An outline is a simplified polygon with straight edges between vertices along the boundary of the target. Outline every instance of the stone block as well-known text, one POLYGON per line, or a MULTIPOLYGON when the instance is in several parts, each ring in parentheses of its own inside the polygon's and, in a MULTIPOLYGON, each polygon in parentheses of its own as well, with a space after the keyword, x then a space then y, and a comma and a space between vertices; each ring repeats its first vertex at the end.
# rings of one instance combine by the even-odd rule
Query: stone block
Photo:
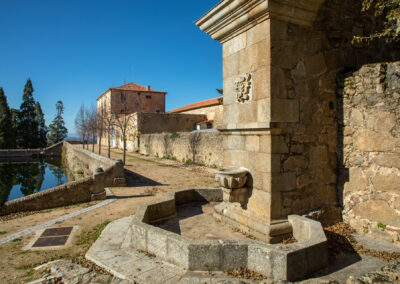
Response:
POLYGON ((400 170, 400 153, 379 153, 376 157, 372 159, 372 162, 375 163, 380 166, 391 168, 399 168, 400 170))
POLYGON ((246 123, 257 122, 257 120, 258 102, 249 102, 251 103, 239 104, 239 121, 241 124, 246 123))
POLYGON ((271 195, 271 193, 265 191, 253 189, 247 206, 248 210, 258 215, 263 217, 270 218, 271 195))
POLYGON ((364 129, 363 130, 357 131, 354 135, 354 146, 355 150, 370 152, 377 152, 392 151, 395 147, 396 143, 396 139, 389 135, 385 135, 379 134, 377 132, 364 129))
POLYGON ((254 72, 253 73, 252 87, 253 89, 253 100, 258 100, 263 99, 270 98, 270 85, 271 87, 270 69, 267 67, 263 67, 254 72))
POLYGON ((385 200, 371 200, 358 204, 352 209, 352 213, 357 216, 367 219, 374 222, 379 222, 385 225, 395 226, 396 227, 400 227, 400 215, 392 208, 390 206, 385 200))
POLYGON ((305 61, 304 61, 306 73, 311 76, 317 76, 322 74, 326 72, 327 70, 325 59, 322 53, 319 53, 316 55, 305 58, 305 61))
POLYGON ((242 49, 242 52, 237 52, 225 57, 223 61, 223 79, 228 78, 230 77, 239 75, 239 74, 240 54, 244 51, 242 49))
POLYGON ((247 31, 247 46, 250 46, 261 41, 269 38, 270 34, 270 21, 264 21, 253 27, 247 31))
POLYGON ((131 228, 131 246, 137 249, 143 250, 146 251, 147 249, 147 229, 143 226, 139 224, 135 223, 132 223, 131 228))
POLYGON ((272 270, 272 262, 273 254, 270 249, 268 249, 265 247, 250 244, 248 247, 248 262, 247 267, 251 270, 256 271, 270 278, 272 275, 273 271, 272 270))
POLYGON ((167 243, 167 254, 166 258, 171 262, 176 264, 184 268, 188 268, 189 266, 189 240, 185 240, 183 237, 179 236, 173 236, 172 234, 168 236, 167 243))
POLYGON ((329 162, 329 155, 327 146, 323 145, 318 146, 310 147, 310 153, 309 151, 310 160, 310 164, 313 165, 323 167, 321 166, 326 166, 329 162))
POLYGON ((164 259, 167 257, 167 235, 163 233, 163 229, 154 228, 150 228, 147 232, 147 251, 156 255, 164 259))
POLYGON ((241 167, 248 168, 249 166, 249 152, 245 151, 227 150, 225 152, 224 150, 224 155, 223 166, 226 167, 241 167))
POLYGON ((212 271, 220 269, 220 262, 221 246, 218 244, 203 244, 198 243, 194 244, 189 244, 189 270, 193 270, 212 271))
POLYGON ((246 138, 245 136, 237 135, 227 135, 229 136, 224 136, 223 141, 224 139, 224 149, 233 150, 244 150, 245 148, 245 142, 246 138))
POLYGON ((375 130, 382 133, 390 133, 390 132, 396 124, 396 115, 392 113, 388 112, 380 112, 382 113, 377 113, 376 116, 374 127, 375 130))
POLYGON ((260 122, 270 122, 271 118, 271 104, 269 99, 261 99, 257 101, 257 121, 260 122))
POLYGON ((271 179, 271 187, 272 191, 291 191, 296 189, 296 173, 294 172, 287 172, 285 173, 273 173, 271 179))
POLYGON ((248 249, 247 245, 243 244, 228 243, 224 243, 222 246, 221 251, 221 264, 220 269, 227 270, 231 270, 247 266, 248 253, 248 249))
POLYGON ((286 99, 271 99, 271 122, 298 122, 299 120, 299 104, 298 100, 286 99))
POLYGON ((378 191, 391 192, 400 194, 400 171, 396 170, 398 171, 388 171, 382 172, 382 171, 376 174, 372 179, 372 183, 374 187, 375 190, 378 191))
POLYGON ((259 150, 260 139, 259 136, 254 135, 252 136, 246 136, 245 147, 245 148, 247 151, 258 152, 259 150))
POLYGON ((239 105, 237 104, 233 104, 231 105, 224 105, 224 124, 235 124, 239 123, 239 105))
POLYGON ((247 47, 246 49, 242 49, 239 53, 240 53, 239 74, 245 74, 249 72, 253 72, 257 70, 261 67, 268 66, 270 63, 270 56, 271 52, 270 47, 270 40, 266 39, 247 47))
POLYGON ((223 58, 224 58, 238 52, 243 49, 246 48, 247 44, 247 35, 248 34, 244 33, 239 34, 239 35, 224 43, 223 44, 223 58))
POLYGON ((255 168, 256 170, 261 172, 268 173, 280 172, 281 168, 280 159, 280 154, 279 154, 258 153, 255 157, 255 168))

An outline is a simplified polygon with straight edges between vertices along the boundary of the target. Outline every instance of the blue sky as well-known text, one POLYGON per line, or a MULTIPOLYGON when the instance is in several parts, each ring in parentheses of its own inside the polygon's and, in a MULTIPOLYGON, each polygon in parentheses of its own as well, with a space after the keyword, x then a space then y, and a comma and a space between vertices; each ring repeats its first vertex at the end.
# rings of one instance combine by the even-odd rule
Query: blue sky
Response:
POLYGON ((40 102, 44 111, 47 125, 54 119, 56 101, 62 100, 65 107, 64 117, 70 133, 74 133, 74 118, 81 104, 89 105, 94 104, 97 97, 108 88, 122 85, 124 80, 150 86, 154 89, 168 92, 166 99, 166 111, 194 102, 217 97, 216 88, 222 88, 222 46, 199 29, 194 22, 217 4, 220 0, 43 0, 0 0, 0 86, 4 88, 10 106, 18 109, 21 103, 24 85, 28 77, 32 80, 35 91, 34 98, 40 102))

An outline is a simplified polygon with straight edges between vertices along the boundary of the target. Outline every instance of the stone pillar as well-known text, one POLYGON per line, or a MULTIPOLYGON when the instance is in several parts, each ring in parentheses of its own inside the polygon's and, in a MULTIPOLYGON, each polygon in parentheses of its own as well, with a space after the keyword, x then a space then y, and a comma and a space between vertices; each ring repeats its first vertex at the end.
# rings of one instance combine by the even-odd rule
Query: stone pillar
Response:
POLYGON ((93 186, 92 189, 93 191, 91 199, 92 201, 95 200, 102 200, 106 199, 106 192, 104 188, 105 185, 104 182, 105 177, 104 172, 102 168, 96 168, 96 169, 93 176, 94 180, 93 186))
MULTIPOLYGON (((320 146, 318 141, 305 145, 293 145, 293 139, 311 139, 297 130, 306 127, 300 117, 300 104, 304 102, 302 96, 309 97, 308 90, 301 85, 295 86, 290 85, 297 75, 302 73, 302 67, 307 69, 303 75, 310 78, 322 74, 325 70, 320 54, 315 50, 315 57, 299 56, 306 48, 298 48, 288 36, 291 28, 303 32, 296 36, 304 36, 304 31, 312 32, 312 25, 323 0, 308 0, 304 1, 292 0, 283 1, 275 0, 224 0, 195 23, 213 38, 222 43, 223 53, 223 67, 224 113, 223 126, 219 129, 223 134, 223 164, 224 168, 243 167, 249 171, 249 198, 246 214, 252 214, 268 223, 286 219, 288 214, 305 213, 300 211, 313 210, 317 205, 309 199, 303 199, 304 193, 299 191, 299 184, 302 182, 299 169, 304 161, 312 159, 312 150, 315 156, 323 155, 315 159, 324 158, 325 145, 320 146), (303 200, 299 206, 296 198, 303 200), (284 164, 289 159, 290 163, 284 164)), ((323 131, 319 128, 310 135, 319 136, 323 131)), ((317 172, 306 174, 314 176, 317 172)), ((318 161, 322 167, 324 161, 318 161)), ((319 42, 313 42, 318 47, 319 42)), ((309 110, 312 115, 314 110, 309 110)))

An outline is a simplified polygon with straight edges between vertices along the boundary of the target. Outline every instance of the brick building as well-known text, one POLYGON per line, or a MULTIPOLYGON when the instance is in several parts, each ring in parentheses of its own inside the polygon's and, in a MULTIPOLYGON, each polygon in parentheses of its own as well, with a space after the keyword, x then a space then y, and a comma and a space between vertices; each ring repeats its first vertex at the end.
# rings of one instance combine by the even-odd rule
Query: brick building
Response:
MULTIPOLYGON (((97 109, 98 113, 104 112, 113 114, 114 115, 118 115, 122 113, 129 114, 137 112, 146 112, 165 113, 165 97, 168 92, 152 90, 149 86, 142 86, 135 83, 129 83, 118 87, 110 88, 97 98, 97 109)), ((118 146, 118 135, 117 131, 113 131, 112 138, 112 146, 118 146)), ((104 139, 101 141, 104 145, 108 142, 104 139)))

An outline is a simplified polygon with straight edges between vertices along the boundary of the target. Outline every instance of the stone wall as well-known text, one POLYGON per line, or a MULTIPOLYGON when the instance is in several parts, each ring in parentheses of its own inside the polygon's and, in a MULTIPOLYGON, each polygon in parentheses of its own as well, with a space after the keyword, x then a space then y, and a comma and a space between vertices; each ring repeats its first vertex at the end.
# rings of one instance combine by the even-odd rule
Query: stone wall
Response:
POLYGON ((216 132, 195 132, 193 133, 170 133, 146 134, 141 136, 140 153, 155 156, 175 159, 181 162, 192 162, 213 167, 222 167, 222 137, 220 133, 216 132))
POLYGON ((67 168, 68 180, 74 180, 79 179, 85 177, 92 176, 97 168, 102 168, 105 174, 105 186, 111 186, 115 185, 116 181, 124 178, 124 168, 121 160, 113 160, 96 154, 87 150, 81 148, 77 146, 74 146, 64 141, 63 146, 63 162, 65 167, 67 168))
POLYGON ((343 166, 341 170, 341 181, 338 188, 342 192, 344 209, 343 214, 344 219, 357 229, 395 241, 400 241, 400 89, 400 62, 386 64, 384 63, 366 65, 346 78, 343 94, 343 124, 341 128, 340 135, 343 142, 343 151, 339 157, 340 161, 343 166))
MULTIPOLYGON (((104 192, 104 184, 95 180, 93 176, 69 183, 45 190, 20 198, 6 202, 0 207, 0 215, 5 215, 18 212, 40 210, 65 206, 78 203, 87 202, 93 200, 92 195, 96 193, 100 193, 104 192)), ((105 194, 101 197, 105 199, 105 194)))

